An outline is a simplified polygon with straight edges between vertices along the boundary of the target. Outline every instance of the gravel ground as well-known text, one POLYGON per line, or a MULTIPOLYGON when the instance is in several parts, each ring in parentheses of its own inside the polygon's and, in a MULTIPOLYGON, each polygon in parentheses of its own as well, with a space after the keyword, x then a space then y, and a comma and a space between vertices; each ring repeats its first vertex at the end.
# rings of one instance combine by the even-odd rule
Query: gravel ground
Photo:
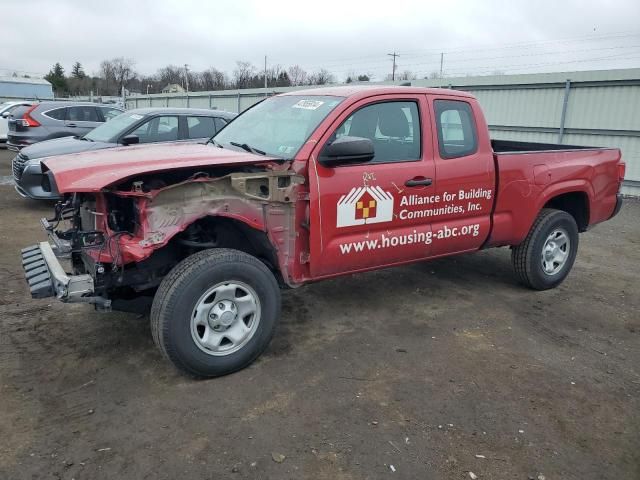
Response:
POLYGON ((569 279, 554 291, 534 292, 516 285, 507 248, 326 281, 284 293, 282 322, 270 348, 253 366, 235 374, 210 381, 194 381, 180 375, 160 357, 151 340, 148 319, 120 313, 100 314, 85 306, 30 299, 19 263, 19 249, 43 239, 37 219, 50 213, 51 205, 20 199, 8 183, 10 153, 0 150, 0 298, 0 478, 5 479, 192 479, 234 478, 293 479, 464 479, 476 475, 481 479, 640 479, 640 203, 628 200, 618 217, 582 235, 578 258, 569 279))

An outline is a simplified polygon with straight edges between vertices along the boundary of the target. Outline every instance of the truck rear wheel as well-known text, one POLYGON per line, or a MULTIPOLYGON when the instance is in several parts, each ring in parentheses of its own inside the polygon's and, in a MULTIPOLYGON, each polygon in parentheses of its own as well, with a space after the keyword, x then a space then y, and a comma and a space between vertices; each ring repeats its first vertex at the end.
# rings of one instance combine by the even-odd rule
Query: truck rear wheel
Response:
POLYGON ((543 209, 538 216, 526 238, 521 244, 512 249, 512 260, 516 274, 524 285, 537 290, 544 290, 556 287, 564 280, 571 270, 577 253, 579 238, 578 229, 575 219, 569 214, 563 211, 552 209, 543 209))
POLYGON ((183 260, 164 278, 155 296, 151 311, 151 325, 154 341, 164 356, 183 372, 196 377, 213 377, 228 374, 248 366, 264 351, 273 336, 280 314, 280 291, 274 275, 261 261, 243 252, 230 249, 213 249, 199 252, 183 260))

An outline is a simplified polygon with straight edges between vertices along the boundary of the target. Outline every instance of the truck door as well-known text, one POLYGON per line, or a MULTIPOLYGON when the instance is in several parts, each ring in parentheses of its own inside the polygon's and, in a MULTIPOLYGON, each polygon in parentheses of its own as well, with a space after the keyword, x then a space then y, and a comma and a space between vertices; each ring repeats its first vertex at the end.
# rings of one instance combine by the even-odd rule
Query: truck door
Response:
POLYGON ((491 213, 494 201, 495 189, 495 168, 492 150, 484 117, 477 102, 473 99, 460 96, 444 95, 430 95, 428 104, 434 121, 433 138, 435 163, 435 182, 434 191, 443 200, 442 207, 434 212, 431 225, 433 238, 432 249, 430 253, 432 257, 473 250, 480 248, 489 235, 491 226, 491 213))
POLYGON ((311 157, 309 169, 310 189, 310 268, 312 276, 316 278, 425 258, 430 255, 430 219, 422 217, 406 217, 403 213, 403 198, 411 194, 419 195, 426 202, 433 192, 434 163, 430 132, 431 124, 425 95, 385 95, 356 102, 338 117, 321 138, 311 157), (324 146, 345 135, 370 139, 374 145, 375 157, 369 162, 326 167, 317 160, 324 146))

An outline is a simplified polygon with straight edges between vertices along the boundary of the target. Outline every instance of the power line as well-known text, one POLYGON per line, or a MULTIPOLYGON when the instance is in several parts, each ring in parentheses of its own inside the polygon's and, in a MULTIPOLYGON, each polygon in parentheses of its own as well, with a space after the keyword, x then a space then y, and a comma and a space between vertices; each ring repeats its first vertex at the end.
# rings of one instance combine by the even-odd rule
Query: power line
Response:
MULTIPOLYGON (((517 48, 532 48, 555 44, 563 44, 576 42, 600 41, 605 39, 631 37, 636 37, 640 36, 640 32, 622 32, 610 34, 582 36, 531 42, 520 42, 507 44, 497 47, 484 47, 480 48, 466 47, 460 47, 456 49, 448 49, 443 47, 439 47, 431 49, 417 50, 410 52, 404 52, 403 57, 409 59, 427 57, 432 57, 437 58, 443 53, 448 56, 477 52, 482 52, 506 50, 517 48), (418 52, 416 55, 412 52, 418 52)), ((338 59, 320 64, 305 65, 306 69, 322 68, 331 69, 339 67, 351 67, 354 65, 371 65, 387 63, 378 56, 373 57, 381 60, 374 61, 364 60, 369 57, 360 56, 353 59, 358 61, 353 62, 346 58, 338 59)), ((545 52, 538 54, 545 54, 545 52)))

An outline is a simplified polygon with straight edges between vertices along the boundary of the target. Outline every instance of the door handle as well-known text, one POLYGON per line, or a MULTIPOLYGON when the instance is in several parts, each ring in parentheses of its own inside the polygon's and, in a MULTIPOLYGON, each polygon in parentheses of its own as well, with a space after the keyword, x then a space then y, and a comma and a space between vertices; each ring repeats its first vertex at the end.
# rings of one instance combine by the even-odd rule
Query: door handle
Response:
POLYGON ((78 126, 74 123, 69 123, 65 126, 70 127, 76 127, 78 126))
POLYGON ((422 186, 428 186, 432 185, 432 178, 416 177, 408 180, 405 182, 405 186, 409 187, 422 186))

